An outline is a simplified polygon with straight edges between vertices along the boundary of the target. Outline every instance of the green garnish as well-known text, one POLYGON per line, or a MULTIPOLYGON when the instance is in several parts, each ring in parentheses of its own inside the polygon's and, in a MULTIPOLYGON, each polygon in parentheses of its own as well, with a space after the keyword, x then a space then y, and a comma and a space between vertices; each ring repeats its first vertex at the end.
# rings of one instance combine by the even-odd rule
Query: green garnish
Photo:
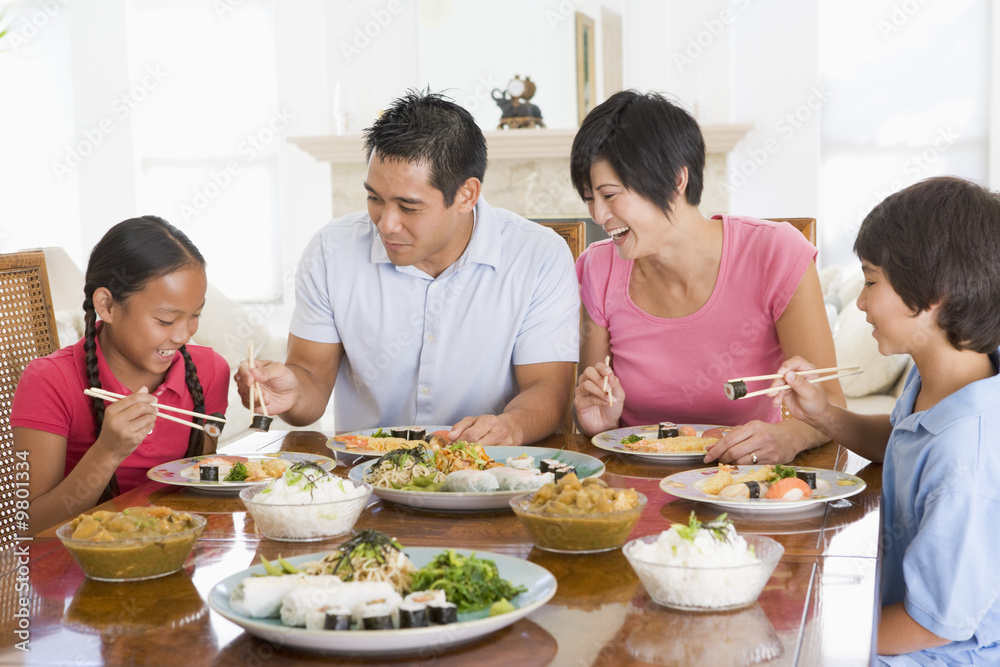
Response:
POLYGON ((410 587, 411 591, 428 590, 444 590, 448 600, 455 603, 459 612, 471 611, 484 609, 501 600, 509 599, 527 590, 524 586, 515 586, 510 582, 501 578, 495 561, 477 558, 474 554, 466 556, 449 549, 439 555, 416 573, 410 587))
POLYGON ((245 481, 248 475, 248 471, 245 465, 241 462, 237 462, 232 467, 230 471, 226 476, 223 481, 227 481, 234 482, 245 481))
POLYGON ((787 466, 780 464, 775 464, 773 468, 773 472, 777 475, 777 479, 781 479, 793 477, 796 477, 796 471, 794 467, 787 466))
POLYGON ((387 438, 391 437, 390 433, 385 433, 381 427, 374 432, 369 437, 376 438, 387 438))
POLYGON ((621 440, 621 444, 633 444, 640 441, 645 440, 645 438, 640 436, 636 434, 632 434, 621 440))
POLYGON ((715 519, 703 523, 697 519, 694 511, 692 511, 689 518, 689 522, 686 526, 681 524, 674 524, 675 531, 684 539, 693 542, 699 531, 703 528, 710 531, 715 539, 719 541, 728 541, 729 537, 728 527, 733 522, 727 519, 727 513, 724 513, 715 519))

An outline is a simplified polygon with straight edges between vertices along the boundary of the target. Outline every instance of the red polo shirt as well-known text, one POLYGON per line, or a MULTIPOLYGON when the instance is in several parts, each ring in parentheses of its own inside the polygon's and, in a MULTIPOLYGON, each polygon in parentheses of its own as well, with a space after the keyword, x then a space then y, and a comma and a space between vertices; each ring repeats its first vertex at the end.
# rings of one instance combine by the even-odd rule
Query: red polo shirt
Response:
MULTIPOLYGON (((82 341, 30 362, 21 375, 11 406, 11 426, 35 429, 65 437, 67 441, 65 475, 71 471, 96 439, 96 423, 91 408, 91 399, 82 392, 90 386, 86 376, 85 354, 82 341)), ((157 419, 152 433, 122 462, 117 473, 120 488, 123 492, 135 487, 147 479, 146 470, 160 464, 182 458, 186 451, 191 429, 168 420, 157 419)), ((206 413, 225 412, 227 406, 229 366, 223 357, 210 348, 188 344, 187 348, 192 357, 204 392, 206 413)), ((193 410, 193 400, 187 388, 183 356, 177 353, 160 387, 148 388, 163 405, 193 410)), ((101 387, 109 391, 126 395, 131 393, 113 375, 98 344, 97 358, 101 387)), ((173 413, 167 414, 191 421, 191 417, 173 413)))

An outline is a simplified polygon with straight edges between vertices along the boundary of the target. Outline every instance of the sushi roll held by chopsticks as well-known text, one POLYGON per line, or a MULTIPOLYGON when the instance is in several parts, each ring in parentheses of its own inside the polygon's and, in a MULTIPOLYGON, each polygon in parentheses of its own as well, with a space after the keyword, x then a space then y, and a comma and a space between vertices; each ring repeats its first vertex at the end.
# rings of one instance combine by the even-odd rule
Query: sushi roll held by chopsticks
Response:
MULTIPOLYGON (((273 420, 273 418, 268 415, 264 400, 263 389, 254 381, 249 387, 249 407, 252 417, 251 429, 267 432, 273 420), (255 414, 255 398, 258 398, 262 415, 255 414)), ((254 347, 252 338, 248 343, 248 369, 254 368, 254 347)))
MULTIPOLYGON (((725 395, 731 400, 753 397, 782 389, 788 386, 788 384, 771 387, 765 389, 748 392, 746 383, 751 381, 782 379, 783 374, 770 374, 730 380, 725 383, 724 388, 725 395)), ((809 383, 818 383, 860 373, 864 370, 857 366, 845 366, 820 369, 802 370, 800 374, 813 374, 836 373, 832 375, 808 379, 809 383)))

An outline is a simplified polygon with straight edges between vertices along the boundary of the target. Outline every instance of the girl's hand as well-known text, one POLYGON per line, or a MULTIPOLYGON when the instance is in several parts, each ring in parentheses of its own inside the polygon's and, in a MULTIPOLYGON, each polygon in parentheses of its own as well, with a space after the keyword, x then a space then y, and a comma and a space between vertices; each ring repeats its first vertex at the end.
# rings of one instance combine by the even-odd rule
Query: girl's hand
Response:
POLYGON ((121 461, 131 454, 154 428, 156 419, 156 398, 148 393, 147 387, 142 387, 139 391, 117 401, 106 404, 101 432, 95 445, 101 446, 111 455, 121 461))
POLYGON ((599 362, 593 366, 586 368, 579 377, 574 396, 574 405, 581 430, 588 435, 591 435, 616 428, 622 413, 625 399, 625 393, 609 365, 599 362), (609 400, 608 393, 604 390, 605 378, 614 400, 609 400))
POLYGON ((818 427, 831 405, 823 389, 807 380, 818 376, 808 374, 815 366, 800 357, 793 357, 785 362, 778 371, 784 378, 773 381, 772 386, 788 384, 787 388, 780 389, 772 399, 775 406, 780 407, 782 401, 792 416, 808 424, 818 427))
MULTIPOLYGON (((265 405, 269 415, 274 416, 284 413, 294 406, 299 390, 298 377, 286 366, 280 362, 255 360, 255 367, 251 370, 246 360, 242 360, 234 377, 240 397, 245 407, 249 407, 250 385, 255 382, 263 391, 265 405)), ((260 396, 255 394, 254 406, 256 414, 263 414, 259 407, 260 396)))

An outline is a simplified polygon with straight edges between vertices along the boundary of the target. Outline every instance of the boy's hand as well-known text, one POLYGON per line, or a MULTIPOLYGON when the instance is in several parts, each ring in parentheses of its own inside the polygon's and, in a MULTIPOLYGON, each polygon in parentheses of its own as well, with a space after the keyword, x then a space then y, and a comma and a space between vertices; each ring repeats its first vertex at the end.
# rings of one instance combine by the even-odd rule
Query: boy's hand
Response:
POLYGON ((823 389, 807 381, 812 377, 819 377, 808 373, 816 367, 800 357, 793 357, 785 362, 778 371, 784 378, 773 381, 772 386, 788 385, 777 392, 772 400, 775 407, 780 407, 783 402, 791 415, 804 422, 818 428, 831 405, 823 389))

